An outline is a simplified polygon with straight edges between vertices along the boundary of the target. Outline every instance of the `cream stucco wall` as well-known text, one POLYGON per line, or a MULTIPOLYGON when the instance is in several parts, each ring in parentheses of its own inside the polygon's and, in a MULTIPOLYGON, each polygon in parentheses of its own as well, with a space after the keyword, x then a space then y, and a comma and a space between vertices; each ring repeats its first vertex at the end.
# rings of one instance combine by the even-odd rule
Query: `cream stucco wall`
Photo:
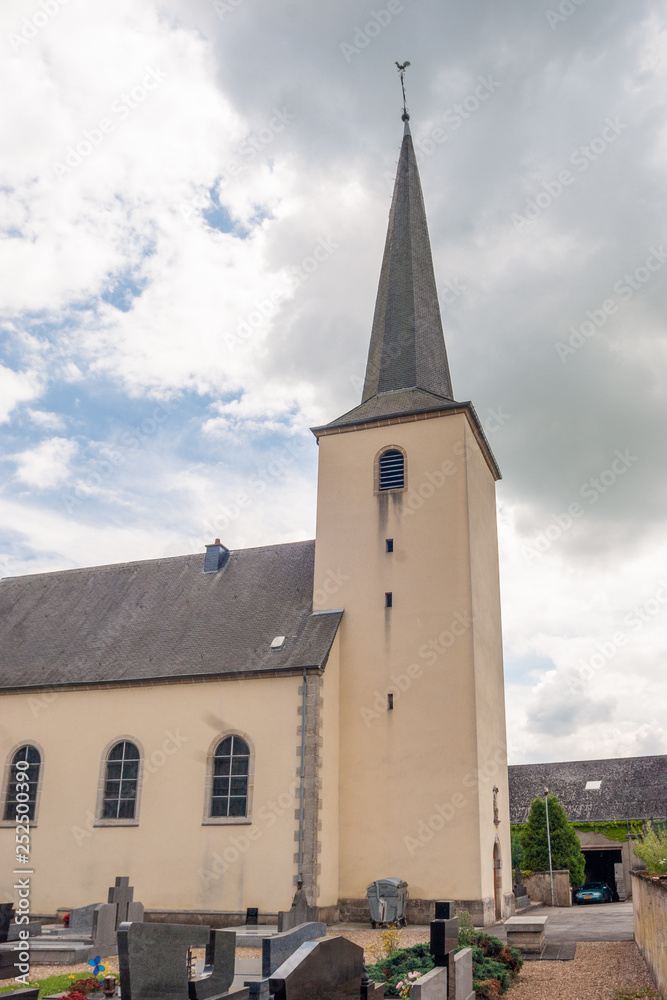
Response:
MULTIPOLYGON (((14 746, 34 739, 44 750, 43 776, 37 824, 32 832, 31 857, 35 871, 32 881, 33 912, 47 913, 101 899, 116 875, 129 875, 138 897, 148 908, 237 911, 256 905, 265 913, 289 908, 294 892, 296 837, 298 830, 298 737, 301 675, 208 682, 13 695, 2 698, 0 754, 4 761, 14 746), (220 738, 231 731, 247 736, 255 752, 251 822, 229 825, 204 825, 207 758, 220 738), (109 744, 122 737, 134 738, 144 754, 138 826, 98 826, 95 819, 102 753, 109 744)), ((329 760, 321 765, 324 794, 323 824, 329 839, 337 828, 336 712, 337 652, 332 663, 331 702, 323 727, 329 760)), ((0 898, 12 899, 14 839, 12 826, 0 828, 0 898)), ((327 900, 336 895, 336 849, 327 859, 325 883, 327 900)))
MULTIPOLYGON (((341 627, 340 897, 362 898, 370 880, 393 874, 407 879, 413 898, 493 899, 493 784, 499 787, 503 858, 510 858, 494 482, 463 412, 422 420, 409 420, 319 436, 320 453, 315 577, 315 608, 346 608, 341 627), (389 494, 374 492, 374 465, 380 452, 393 445, 406 451, 408 490, 389 494), (385 608, 385 592, 393 594, 393 608, 385 608), (387 692, 394 694, 394 710, 387 710, 387 692), (394 553, 386 553, 386 538, 394 539, 394 553)), ((511 866, 507 860, 503 873, 503 892, 511 893, 511 866)))

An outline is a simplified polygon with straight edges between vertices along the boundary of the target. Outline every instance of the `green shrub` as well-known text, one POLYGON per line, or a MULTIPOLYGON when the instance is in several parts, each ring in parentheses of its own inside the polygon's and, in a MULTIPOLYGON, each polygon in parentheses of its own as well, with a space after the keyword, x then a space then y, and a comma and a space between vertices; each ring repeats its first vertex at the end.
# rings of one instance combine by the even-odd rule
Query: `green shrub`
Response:
POLYGON ((651 823, 648 830, 644 836, 634 842, 633 849, 635 854, 646 866, 647 871, 654 875, 667 875, 667 829, 656 829, 651 823))
MULTIPOLYGON (((472 947, 474 985, 478 995, 493 1000, 506 990, 523 963, 520 953, 516 948, 511 948, 498 939, 474 928, 469 915, 461 917, 467 911, 460 911, 459 916, 459 950, 465 947, 472 947)), ((373 981, 385 983, 386 997, 397 996, 396 984, 405 978, 409 971, 429 972, 434 966, 428 943, 421 943, 410 948, 402 949, 390 956, 368 967, 369 976, 373 981)))

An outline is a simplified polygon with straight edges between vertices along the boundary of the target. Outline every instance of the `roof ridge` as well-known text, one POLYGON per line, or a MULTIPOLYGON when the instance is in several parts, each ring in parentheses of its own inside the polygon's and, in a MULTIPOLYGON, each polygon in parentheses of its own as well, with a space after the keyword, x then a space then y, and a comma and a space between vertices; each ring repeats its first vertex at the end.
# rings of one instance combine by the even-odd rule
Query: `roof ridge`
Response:
MULTIPOLYGON (((44 577, 52 578, 59 575, 84 573, 92 571, 111 570, 117 570, 128 567, 155 565, 171 561, 204 558, 204 552, 195 552, 172 556, 163 556, 140 560, 127 560, 116 563, 107 563, 63 569, 22 574, 4 577, 0 577, 0 583, 27 580, 34 580, 44 577)), ((230 549, 230 556, 236 555, 240 553, 283 548, 290 546, 314 544, 314 539, 308 539, 261 546, 253 546, 236 549, 230 549)))

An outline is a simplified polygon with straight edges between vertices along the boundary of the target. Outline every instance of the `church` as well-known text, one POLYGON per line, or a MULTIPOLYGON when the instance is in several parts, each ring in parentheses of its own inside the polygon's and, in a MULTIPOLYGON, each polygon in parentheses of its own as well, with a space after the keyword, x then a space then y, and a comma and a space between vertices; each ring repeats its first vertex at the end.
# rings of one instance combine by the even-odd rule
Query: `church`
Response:
POLYGON ((0 899, 15 902, 16 868, 29 876, 32 914, 43 915, 96 901, 117 875, 128 875, 150 919, 238 923, 249 906, 259 908, 260 921, 288 908, 299 884, 323 921, 369 920, 366 887, 377 879, 396 876, 408 882, 408 922, 424 923, 433 917, 435 900, 448 899, 469 910, 479 925, 513 913, 495 486, 501 475, 473 405, 453 396, 418 168, 406 113, 374 316, 362 400, 353 410, 313 430, 319 454, 316 540, 230 551, 219 538, 196 554, 3 579, 0 583, 0 758, 4 764, 0 821, 0 899), (17 852, 17 823, 29 828, 29 849, 17 852))

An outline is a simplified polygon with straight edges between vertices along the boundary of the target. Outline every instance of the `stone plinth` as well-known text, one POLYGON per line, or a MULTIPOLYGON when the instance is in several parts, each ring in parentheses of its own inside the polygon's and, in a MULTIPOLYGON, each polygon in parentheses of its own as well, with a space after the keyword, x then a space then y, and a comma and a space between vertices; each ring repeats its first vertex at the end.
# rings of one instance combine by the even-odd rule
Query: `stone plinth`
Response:
POLYGON ((512 917, 505 922, 505 926, 507 933, 507 941, 508 945, 519 948, 523 952, 540 954, 544 947, 546 928, 548 916, 534 916, 532 917, 512 917))

